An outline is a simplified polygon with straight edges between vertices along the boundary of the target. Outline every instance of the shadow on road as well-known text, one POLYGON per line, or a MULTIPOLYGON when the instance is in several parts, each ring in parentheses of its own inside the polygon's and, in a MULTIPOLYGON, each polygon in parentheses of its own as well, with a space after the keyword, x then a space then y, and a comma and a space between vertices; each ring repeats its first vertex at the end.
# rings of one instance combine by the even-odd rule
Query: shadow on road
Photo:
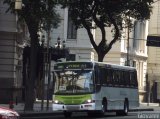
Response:
POLYGON ((110 119, 108 118, 113 119, 111 118, 116 119, 125 119, 132 118, 134 116, 135 118, 136 114, 132 113, 131 113, 127 116, 116 116, 116 114, 114 113, 108 113, 103 116, 101 116, 101 117, 97 115, 93 115, 93 117, 91 117, 84 113, 80 114, 79 113, 75 113, 69 118, 65 118, 63 114, 57 115, 52 116, 54 115, 39 116, 34 117, 36 116, 32 117, 23 117, 19 119, 110 119))

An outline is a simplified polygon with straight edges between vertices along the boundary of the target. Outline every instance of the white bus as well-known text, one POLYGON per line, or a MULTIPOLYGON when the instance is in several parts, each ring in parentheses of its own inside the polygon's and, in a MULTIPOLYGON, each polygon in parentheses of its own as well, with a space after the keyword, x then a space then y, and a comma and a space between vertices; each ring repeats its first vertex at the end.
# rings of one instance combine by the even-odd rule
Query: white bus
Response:
POLYGON ((130 109, 139 106, 138 90, 137 77, 137 73, 135 68, 104 63, 96 62, 78 62, 72 61, 74 62, 63 62, 55 64, 54 68, 55 86, 53 97, 53 103, 52 107, 53 111, 63 111, 65 117, 70 117, 72 114, 72 112, 79 111, 83 111, 87 112, 89 116, 93 115, 94 114, 99 114, 103 115, 105 112, 110 111, 115 111, 117 115, 127 115, 129 110, 130 109))

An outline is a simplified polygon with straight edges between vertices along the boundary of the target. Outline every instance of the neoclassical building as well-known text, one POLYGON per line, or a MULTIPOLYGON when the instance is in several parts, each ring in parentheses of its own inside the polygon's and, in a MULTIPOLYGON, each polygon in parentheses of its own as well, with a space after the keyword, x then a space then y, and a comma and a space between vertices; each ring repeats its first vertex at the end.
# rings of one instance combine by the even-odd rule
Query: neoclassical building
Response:
MULTIPOLYGON (((158 83, 156 82, 160 82, 160 45, 159 47, 155 47, 149 46, 148 49, 148 65, 147 69, 148 77, 148 86, 149 84, 147 91, 148 89, 148 93, 149 99, 148 97, 148 102, 155 102, 159 101, 157 99, 157 94, 159 91, 156 84, 158 83)), ((152 14, 149 21, 149 33, 147 34, 152 35, 160 36, 160 1, 156 1, 153 5, 153 9, 152 14)), ((159 43, 159 41, 156 42, 159 43)))
MULTIPOLYGON (((22 55, 24 39, 25 35, 29 33, 26 32, 22 32, 22 30, 17 24, 17 16, 10 13, 6 13, 6 9, 9 7, 5 4, 3 4, 3 0, 0 0, 0 103, 9 103, 9 102, 14 100, 15 101, 21 100, 21 91, 23 87, 22 86, 22 55)), ((23 30, 24 31, 26 31, 25 26, 23 30)))

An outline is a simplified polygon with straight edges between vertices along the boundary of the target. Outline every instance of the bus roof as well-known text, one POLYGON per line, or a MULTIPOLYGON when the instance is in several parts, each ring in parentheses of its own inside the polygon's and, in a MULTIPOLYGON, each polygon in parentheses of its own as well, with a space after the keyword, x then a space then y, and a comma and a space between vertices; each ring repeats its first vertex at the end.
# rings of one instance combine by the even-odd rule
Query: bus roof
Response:
POLYGON ((136 70, 136 68, 135 67, 125 66, 120 65, 116 64, 109 63, 101 62, 97 62, 95 61, 94 63, 100 66, 101 65, 106 65, 107 67, 118 68, 124 69, 128 70, 126 69, 131 70, 136 70))

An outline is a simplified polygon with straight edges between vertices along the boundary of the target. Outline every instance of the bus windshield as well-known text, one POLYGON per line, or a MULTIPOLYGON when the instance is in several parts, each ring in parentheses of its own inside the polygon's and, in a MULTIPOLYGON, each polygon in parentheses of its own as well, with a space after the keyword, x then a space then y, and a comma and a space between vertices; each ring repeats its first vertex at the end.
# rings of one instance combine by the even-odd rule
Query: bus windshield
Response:
POLYGON ((55 89, 55 94, 66 94, 77 93, 75 94, 80 93, 89 93, 93 92, 94 88, 93 83, 93 79, 92 72, 94 71, 88 70, 68 70, 66 71, 57 71, 53 72, 55 73, 56 80, 55 89))

